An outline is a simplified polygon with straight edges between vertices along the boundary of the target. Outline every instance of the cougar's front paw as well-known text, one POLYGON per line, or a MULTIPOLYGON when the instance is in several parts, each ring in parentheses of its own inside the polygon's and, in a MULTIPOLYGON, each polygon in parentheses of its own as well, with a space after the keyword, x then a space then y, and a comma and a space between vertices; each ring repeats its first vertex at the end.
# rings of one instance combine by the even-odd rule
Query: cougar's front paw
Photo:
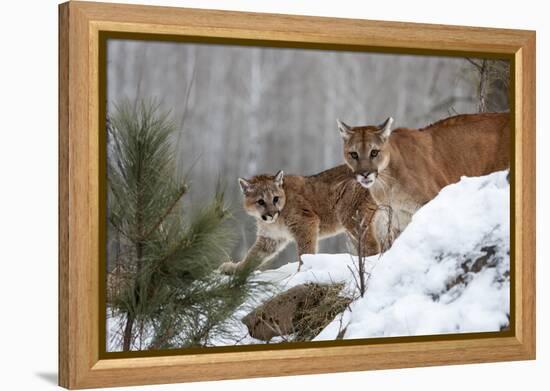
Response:
POLYGON ((235 273, 237 270, 238 272, 238 263, 230 262, 225 262, 220 266, 218 270, 222 273, 228 275, 236 274, 235 273))

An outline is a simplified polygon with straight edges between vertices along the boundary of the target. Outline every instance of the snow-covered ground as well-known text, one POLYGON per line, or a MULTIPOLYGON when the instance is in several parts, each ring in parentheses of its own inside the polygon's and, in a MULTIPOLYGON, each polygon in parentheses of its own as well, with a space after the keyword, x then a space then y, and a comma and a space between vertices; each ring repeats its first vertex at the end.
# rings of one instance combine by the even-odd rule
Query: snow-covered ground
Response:
MULTIPOLYGON (((509 185, 506 178, 507 172, 502 171, 484 177, 466 178, 443 189, 440 194, 416 213, 411 222, 386 253, 366 259, 369 276, 366 294, 353 302, 348 310, 337 316, 314 340, 334 340, 339 333, 346 339, 393 336, 429 335, 451 333, 498 331, 507 326, 510 303, 509 256, 510 231, 509 212, 509 185)), ((230 339, 213 340, 213 345, 240 345, 266 343, 251 337, 245 325, 239 320, 254 308, 274 295, 295 286, 308 282, 326 283, 343 282, 345 294, 356 297, 358 293, 351 270, 355 270, 356 258, 348 254, 317 254, 302 256, 304 266, 297 272, 297 263, 291 263, 274 270, 255 272, 254 279, 273 283, 273 291, 251 299, 238 310, 231 325, 234 336, 230 339)), ((120 350, 118 334, 120 330, 120 317, 108 318, 109 351, 120 350)), ((284 340, 276 336, 271 343, 284 340)))
MULTIPOLYGON (((502 171, 484 177, 464 178, 458 183, 444 188, 437 197, 420 209, 413 217, 412 221, 387 252, 367 259, 367 265, 370 275, 366 294, 351 304, 350 309, 338 316, 314 340, 332 340, 345 328, 344 339, 391 336, 429 335, 451 333, 498 331, 507 326, 510 302, 509 264, 509 185, 506 178, 507 172, 502 171)), ((345 282, 348 294, 356 289, 351 270, 356 259, 348 254, 318 254, 302 256, 304 264, 300 272, 296 273, 297 263, 292 263, 275 270, 257 272, 255 278, 273 283, 281 291, 306 282, 345 282)), ((248 336, 246 327, 239 322, 234 325, 236 333, 243 336, 238 344, 263 343, 248 336)), ((220 341, 215 344, 235 344, 235 341, 220 341)), ((243 309, 238 315, 245 315, 248 311, 243 309)))

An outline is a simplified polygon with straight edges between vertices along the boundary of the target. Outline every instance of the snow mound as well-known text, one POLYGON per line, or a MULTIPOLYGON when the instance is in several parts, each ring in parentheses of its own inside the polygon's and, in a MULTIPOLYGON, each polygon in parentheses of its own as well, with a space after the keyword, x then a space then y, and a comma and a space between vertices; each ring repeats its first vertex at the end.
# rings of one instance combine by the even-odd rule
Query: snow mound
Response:
MULTIPOLYGON (((510 205, 507 172, 503 171, 482 177, 469 178, 463 177, 460 182, 446 187, 436 197, 417 212, 409 225, 384 255, 367 258, 367 269, 370 275, 365 295, 351 304, 350 309, 341 314, 318 335, 314 340, 332 340, 345 329, 343 336, 347 339, 392 336, 428 335, 452 333, 499 331, 508 327, 510 299, 509 264, 509 210, 510 205)), ((297 263, 288 264, 276 270, 257 273, 255 278, 273 283, 282 290, 307 282, 345 282, 348 292, 357 293, 352 272, 356 259, 348 254, 317 254, 302 256, 304 264, 301 271, 296 273, 297 263)), ((246 337, 240 343, 262 343, 246 337)))

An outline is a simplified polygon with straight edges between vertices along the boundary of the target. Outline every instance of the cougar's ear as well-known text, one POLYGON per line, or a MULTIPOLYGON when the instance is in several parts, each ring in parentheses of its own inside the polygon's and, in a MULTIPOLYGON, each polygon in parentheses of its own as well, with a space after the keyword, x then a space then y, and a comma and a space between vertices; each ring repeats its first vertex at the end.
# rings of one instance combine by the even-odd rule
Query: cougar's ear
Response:
POLYGON ((280 171, 279 170, 275 176, 274 181, 277 186, 282 186, 283 184, 284 172, 285 171, 281 170, 280 171))
POLYGON ((242 193, 246 195, 250 193, 252 189, 252 184, 245 179, 243 178, 238 178, 238 180, 242 193))
POLYGON ((379 125, 379 129, 378 133, 383 140, 386 141, 389 137, 391 135, 392 129, 391 127, 394 120, 392 117, 388 117, 383 123, 379 125))
POLYGON ((338 119, 337 118, 337 123, 340 134, 344 140, 348 140, 353 134, 353 129, 342 121, 338 119))

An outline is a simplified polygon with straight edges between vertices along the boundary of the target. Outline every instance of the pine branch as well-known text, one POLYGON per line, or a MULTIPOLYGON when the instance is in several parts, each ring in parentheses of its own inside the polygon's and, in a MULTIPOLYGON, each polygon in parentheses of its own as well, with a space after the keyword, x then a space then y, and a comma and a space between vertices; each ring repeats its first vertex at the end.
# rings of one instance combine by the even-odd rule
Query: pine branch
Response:
POLYGON ((148 238, 165 220, 172 212, 175 207, 181 199, 186 193, 188 189, 186 185, 182 185, 180 190, 178 194, 174 198, 171 204, 167 207, 165 212, 161 214, 161 215, 156 223, 154 223, 150 230, 146 232, 142 239, 148 238))

